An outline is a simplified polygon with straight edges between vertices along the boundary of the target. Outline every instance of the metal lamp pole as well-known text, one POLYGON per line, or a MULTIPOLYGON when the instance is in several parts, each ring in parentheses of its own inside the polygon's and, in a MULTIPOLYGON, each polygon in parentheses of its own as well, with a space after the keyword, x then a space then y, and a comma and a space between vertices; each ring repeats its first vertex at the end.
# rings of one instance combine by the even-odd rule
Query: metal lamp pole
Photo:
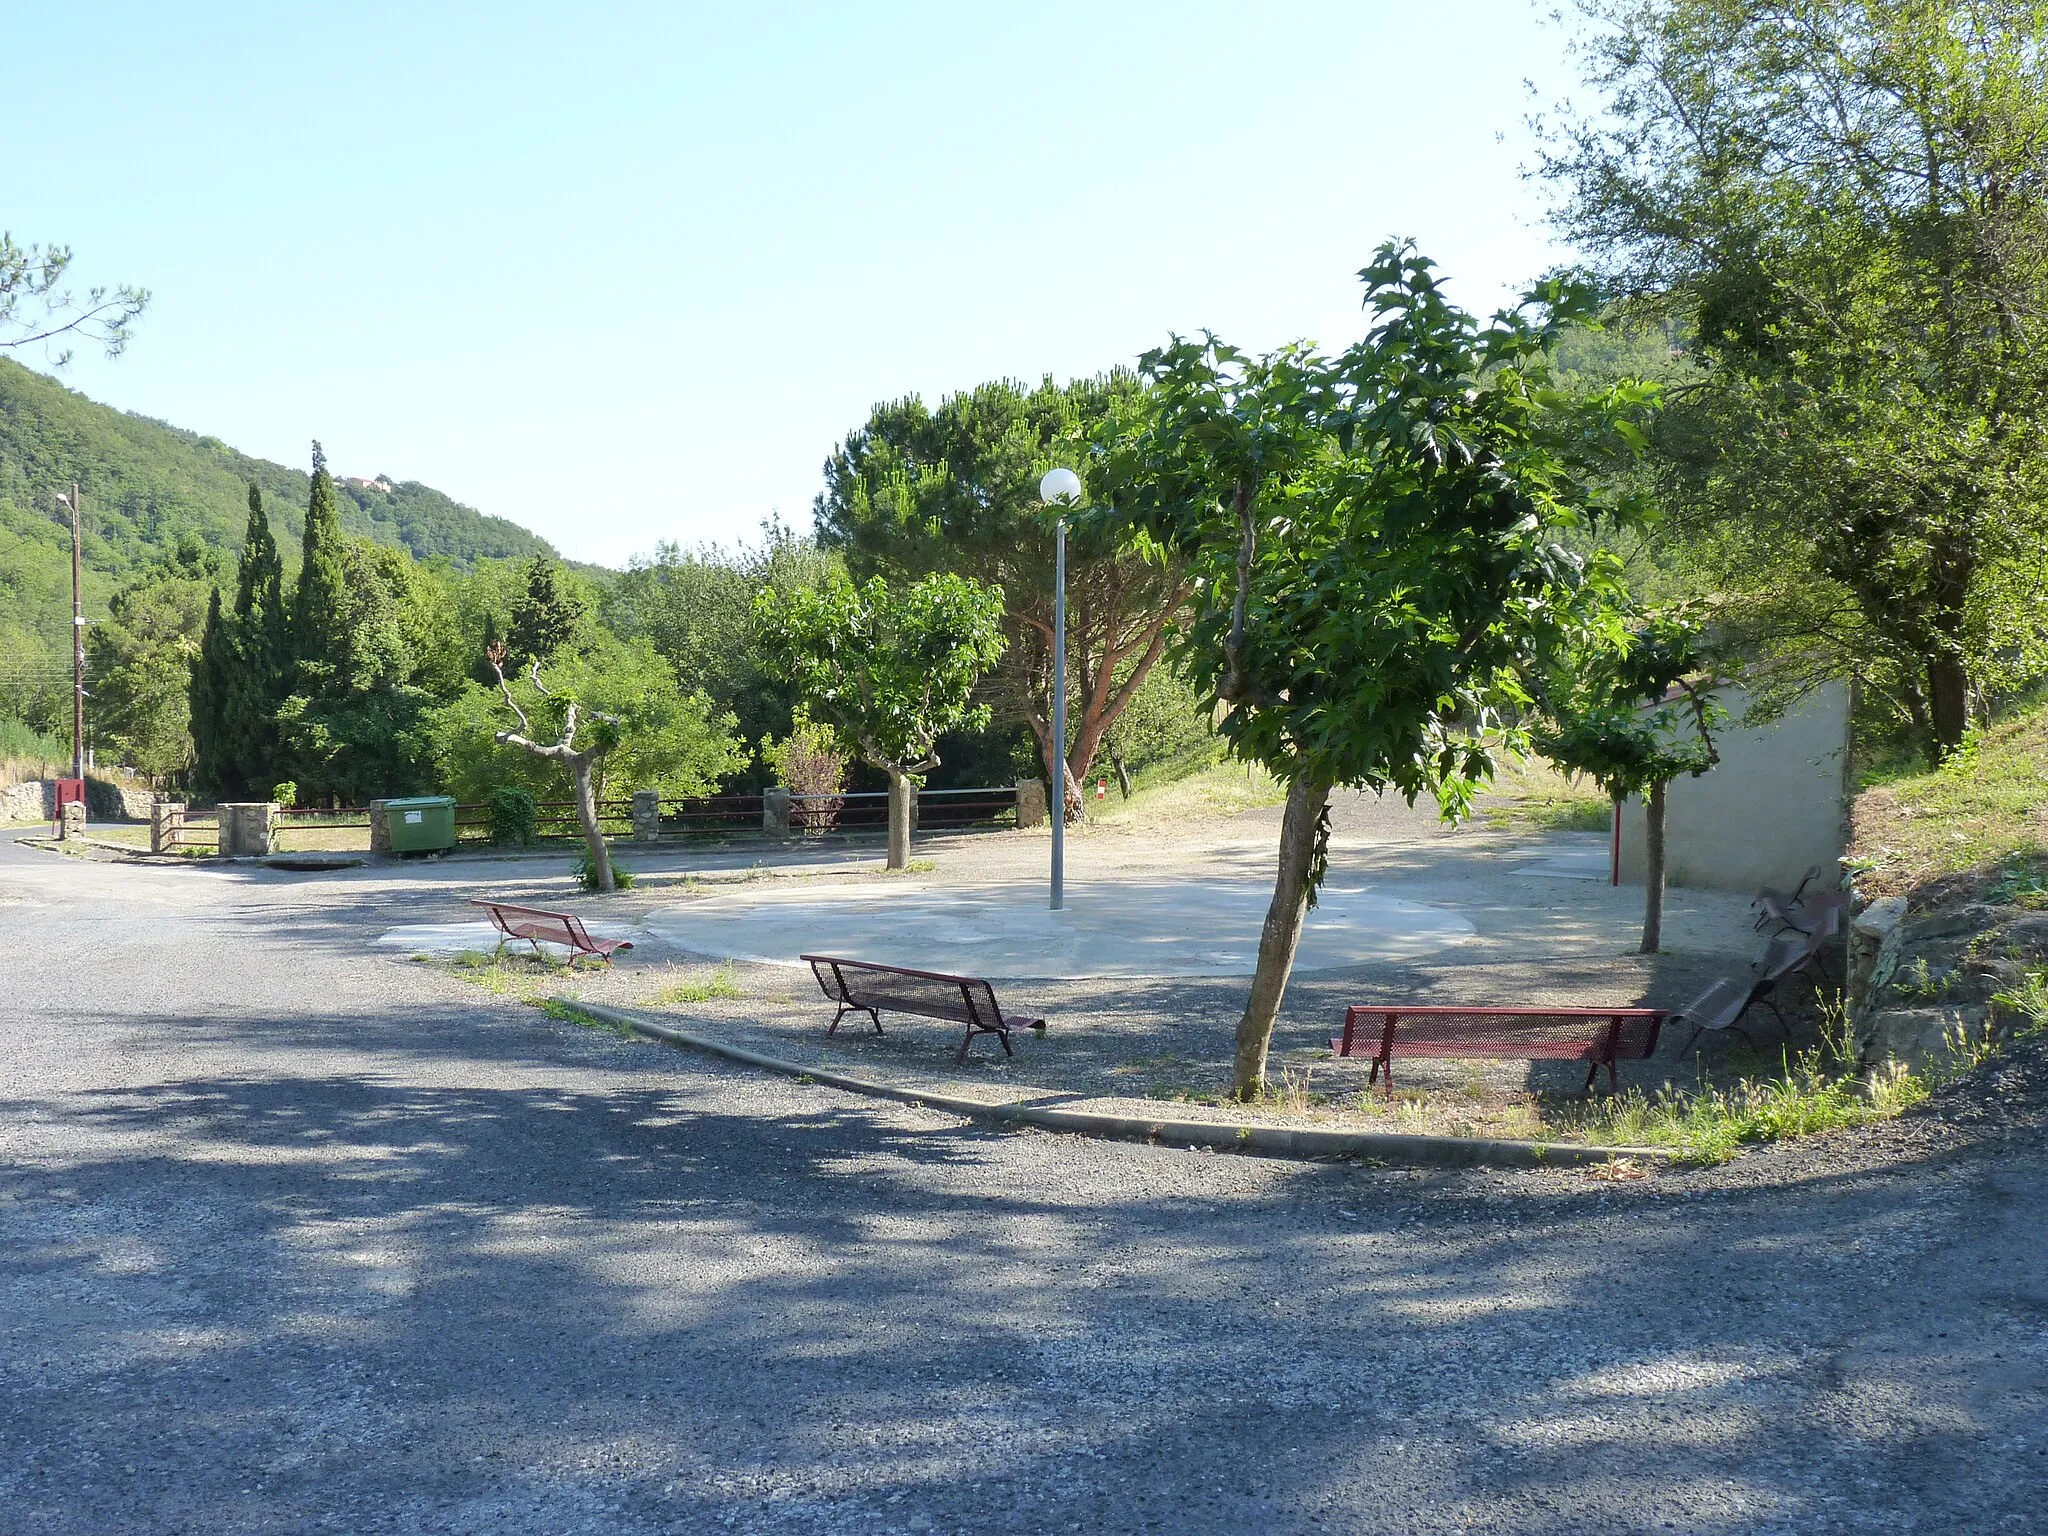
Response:
POLYGON ((74 480, 69 498, 59 495, 57 500, 69 507, 72 527, 71 570, 74 610, 72 623, 73 635, 74 689, 73 753, 72 778, 81 781, 84 776, 84 652, 83 648, 85 620, 82 609, 81 582, 81 494, 79 485, 74 480))
MULTIPOLYGON (((1050 882, 1050 908, 1055 911, 1064 910, 1064 861, 1066 717, 1066 677, 1065 654, 1066 624, 1066 524, 1063 516, 1056 522, 1056 581, 1053 650, 1054 689, 1052 735, 1056 782, 1052 786, 1052 844, 1050 882)), ((1081 487, 1077 474, 1063 467, 1051 470, 1041 479, 1041 498, 1046 504, 1071 508, 1079 503, 1081 487)))

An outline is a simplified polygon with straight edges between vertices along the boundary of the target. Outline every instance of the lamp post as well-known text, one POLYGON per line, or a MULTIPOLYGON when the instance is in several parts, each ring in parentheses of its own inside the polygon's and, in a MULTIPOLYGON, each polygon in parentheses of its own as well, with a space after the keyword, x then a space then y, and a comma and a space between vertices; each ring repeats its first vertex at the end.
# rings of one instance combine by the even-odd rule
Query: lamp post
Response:
MULTIPOLYGON (((1053 649, 1054 687, 1052 735, 1056 782, 1052 786, 1053 809, 1050 890, 1050 908, 1055 911, 1064 909, 1064 860, 1066 716, 1065 639, 1066 529, 1064 515, 1056 523, 1056 582, 1053 649)), ((1056 466, 1040 480, 1041 501, 1070 511, 1080 501, 1081 482, 1073 470, 1056 466)))
POLYGON ((69 508, 72 530, 71 569, 74 614, 72 622, 74 676, 73 741, 74 745, 72 779, 82 781, 84 775, 83 704, 85 693, 83 684, 85 619, 82 612, 80 539, 81 535, 81 490, 75 480, 68 498, 61 493, 56 497, 58 504, 69 508))

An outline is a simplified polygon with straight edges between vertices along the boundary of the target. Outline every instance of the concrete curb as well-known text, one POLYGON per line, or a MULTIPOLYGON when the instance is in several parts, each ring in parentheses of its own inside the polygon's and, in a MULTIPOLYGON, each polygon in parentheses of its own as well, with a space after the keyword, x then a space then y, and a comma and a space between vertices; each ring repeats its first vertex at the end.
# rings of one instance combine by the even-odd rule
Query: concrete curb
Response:
POLYGON ((974 1120, 1035 1127, 1095 1137, 1300 1159, 1360 1158, 1391 1164, 1528 1168, 1603 1165, 1623 1156, 1663 1164, 1675 1160, 1668 1150, 1409 1134, 1285 1128, 1225 1122, 1125 1116, 1024 1104, 995 1104, 872 1081, 780 1059, 659 1023, 631 1012, 560 996, 553 1002, 657 1041, 850 1092, 941 1110, 974 1120))

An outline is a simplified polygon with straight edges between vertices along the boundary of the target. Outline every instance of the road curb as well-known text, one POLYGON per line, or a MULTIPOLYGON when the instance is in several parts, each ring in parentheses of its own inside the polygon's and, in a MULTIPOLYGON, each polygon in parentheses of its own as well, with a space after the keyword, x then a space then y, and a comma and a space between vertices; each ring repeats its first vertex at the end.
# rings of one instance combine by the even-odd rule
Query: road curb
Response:
POLYGON ((1661 1164, 1674 1161, 1667 1150, 1379 1132, 1296 1129, 1237 1123, 1115 1115, 1026 1104, 995 1104, 877 1082, 777 1058, 657 1022, 632 1012, 561 996, 552 1001, 650 1039, 841 1090, 936 1109, 978 1121, 1035 1127, 1100 1138, 1308 1160, 1351 1158, 1394 1164, 1456 1167, 1475 1166, 1531 1168, 1604 1165, 1622 1156, 1661 1164))

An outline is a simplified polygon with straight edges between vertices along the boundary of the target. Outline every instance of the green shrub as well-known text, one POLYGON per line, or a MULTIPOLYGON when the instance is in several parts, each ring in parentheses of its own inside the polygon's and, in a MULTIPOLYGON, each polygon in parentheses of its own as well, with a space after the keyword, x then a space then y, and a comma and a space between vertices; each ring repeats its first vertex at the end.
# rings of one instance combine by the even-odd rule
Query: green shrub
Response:
POLYGON ((504 847, 530 847, 536 839, 537 803, 533 794, 526 789, 501 785, 491 790, 487 802, 490 839, 494 845, 504 847))
MULTIPOLYGON (((579 851, 575 871, 580 889, 595 894, 598 890, 597 867, 587 847, 579 851)), ((614 861, 612 866, 615 888, 622 891, 632 889, 636 878, 627 870, 614 861)))

